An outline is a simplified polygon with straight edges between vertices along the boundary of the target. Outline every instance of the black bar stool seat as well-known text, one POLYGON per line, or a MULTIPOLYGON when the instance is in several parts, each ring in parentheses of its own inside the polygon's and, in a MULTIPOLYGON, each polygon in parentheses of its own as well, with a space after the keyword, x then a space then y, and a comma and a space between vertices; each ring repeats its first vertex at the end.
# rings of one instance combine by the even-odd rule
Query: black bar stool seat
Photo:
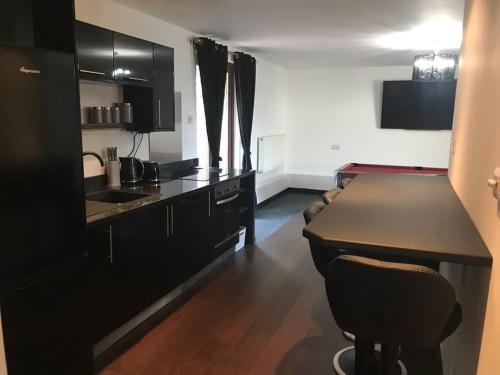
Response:
MULTIPOLYGON (((427 375, 442 374, 440 344, 457 329, 461 321, 461 306, 457 303, 453 287, 444 277, 432 269, 421 265, 387 262, 351 255, 339 255, 327 266, 325 282, 327 294, 334 319, 342 330, 353 333, 356 337, 355 348, 355 363, 351 367, 357 375, 373 374, 392 375, 401 374, 402 365, 398 363, 399 346, 414 351, 433 353, 433 358, 437 359, 436 368, 427 375), (375 341, 381 343, 381 361, 375 361, 373 350, 375 341)), ((343 369, 344 373, 351 375, 348 369, 343 369)))

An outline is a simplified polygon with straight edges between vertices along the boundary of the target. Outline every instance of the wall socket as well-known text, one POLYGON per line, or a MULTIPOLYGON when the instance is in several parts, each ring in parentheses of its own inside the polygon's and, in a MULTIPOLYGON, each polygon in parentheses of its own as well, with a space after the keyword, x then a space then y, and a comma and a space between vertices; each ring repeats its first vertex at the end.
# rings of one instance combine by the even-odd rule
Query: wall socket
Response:
POLYGON ((340 150, 340 145, 333 144, 332 146, 331 144, 331 150, 340 150))
POLYGON ((187 122, 188 124, 192 124, 193 122, 193 116, 188 115, 187 118, 187 122))

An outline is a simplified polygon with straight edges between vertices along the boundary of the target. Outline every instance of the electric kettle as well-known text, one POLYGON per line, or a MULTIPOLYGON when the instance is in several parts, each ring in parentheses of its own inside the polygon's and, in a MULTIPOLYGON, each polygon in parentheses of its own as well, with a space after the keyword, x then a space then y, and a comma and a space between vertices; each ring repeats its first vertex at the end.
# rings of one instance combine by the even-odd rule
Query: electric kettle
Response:
POLYGON ((121 184, 133 184, 137 183, 141 181, 144 174, 144 166, 143 162, 139 159, 134 157, 119 157, 121 165, 120 174, 121 184), (141 169, 139 174, 138 169, 141 169))

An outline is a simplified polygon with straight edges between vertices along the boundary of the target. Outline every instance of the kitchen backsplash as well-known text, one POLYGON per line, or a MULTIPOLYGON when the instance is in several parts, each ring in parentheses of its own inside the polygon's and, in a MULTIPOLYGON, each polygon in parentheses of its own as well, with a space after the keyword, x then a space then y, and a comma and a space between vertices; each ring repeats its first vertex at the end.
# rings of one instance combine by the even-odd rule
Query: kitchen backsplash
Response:
MULTIPOLYGON (((95 152, 104 157, 106 157, 105 151, 108 146, 118 147, 118 156, 127 156, 132 150, 134 133, 118 129, 108 129, 106 130, 82 130, 82 136, 83 150, 95 152)), ((82 122, 88 122, 87 107, 98 106, 106 106, 122 101, 122 90, 119 85, 102 83, 88 82, 80 82, 80 99, 82 115, 82 122)), ((91 157, 84 157, 84 176, 87 177, 104 174, 105 170, 100 165, 96 159, 91 157)), ((149 160, 149 136, 145 134, 136 155, 139 159, 149 160)), ((137 135, 136 140, 138 143, 142 135, 137 135)))

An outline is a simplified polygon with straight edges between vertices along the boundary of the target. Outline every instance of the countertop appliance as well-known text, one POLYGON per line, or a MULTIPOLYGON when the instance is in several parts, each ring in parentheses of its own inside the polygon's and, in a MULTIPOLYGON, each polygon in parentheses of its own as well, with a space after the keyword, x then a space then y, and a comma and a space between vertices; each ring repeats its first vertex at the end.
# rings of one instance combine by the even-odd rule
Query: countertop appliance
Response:
POLYGON ((2 85, 0 92, 0 137, 2 144, 0 151, 0 178, 2 189, 1 233, 3 242, 0 254, 0 286, 25 278, 83 253, 82 242, 85 225, 85 212, 80 130, 73 55, 45 50, 0 44, 0 78, 2 85))
POLYGON ((154 161, 145 161, 143 162, 144 166, 144 174, 143 178, 144 182, 149 183, 155 184, 160 182, 160 170, 158 162, 154 161))
POLYGON ((143 162, 139 159, 134 157, 120 157, 121 169, 120 171, 121 181, 124 184, 135 184, 141 181, 143 177, 145 171, 145 167, 143 162), (140 173, 138 170, 140 167, 140 173))

